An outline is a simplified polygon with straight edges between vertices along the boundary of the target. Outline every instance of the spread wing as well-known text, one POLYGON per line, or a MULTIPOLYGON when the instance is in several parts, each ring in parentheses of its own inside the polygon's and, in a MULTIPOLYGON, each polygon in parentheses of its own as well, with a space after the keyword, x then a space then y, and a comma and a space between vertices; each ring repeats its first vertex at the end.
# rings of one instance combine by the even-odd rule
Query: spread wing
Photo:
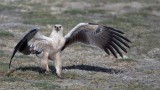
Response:
POLYGON ((101 25, 90 23, 81 23, 79 24, 72 29, 65 37, 66 41, 63 47, 62 46, 62 50, 63 50, 68 46, 71 44, 75 43, 76 42, 80 42, 85 44, 97 46, 98 47, 105 51, 106 53, 110 55, 111 52, 117 59, 117 55, 116 52, 122 57, 123 57, 122 50, 127 53, 126 47, 129 48, 131 47, 126 43, 131 41, 122 35, 124 34, 122 31, 115 29, 114 28, 101 25))
POLYGON ((9 69, 10 68, 12 60, 17 51, 20 52, 25 55, 34 54, 38 54, 42 52, 45 47, 49 46, 50 42, 50 38, 47 37, 40 33, 38 28, 35 29, 31 30, 17 43, 17 44, 14 49, 9 65, 9 69))

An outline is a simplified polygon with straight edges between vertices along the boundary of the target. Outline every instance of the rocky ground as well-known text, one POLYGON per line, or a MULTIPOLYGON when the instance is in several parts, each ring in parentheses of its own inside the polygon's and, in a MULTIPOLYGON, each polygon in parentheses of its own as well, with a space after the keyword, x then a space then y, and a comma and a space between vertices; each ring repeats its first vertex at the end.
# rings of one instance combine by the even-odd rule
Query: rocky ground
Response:
POLYGON ((160 90, 160 29, 160 1, 158 0, 91 0, 33 0, 1 0, 0 7, 0 90, 13 90, 11 89, 20 90, 50 90, 54 89, 59 90, 127 90, 160 90), (105 52, 97 48, 92 47, 81 44, 76 44, 72 45, 62 52, 63 70, 63 74, 62 72, 63 79, 57 78, 55 74, 54 62, 49 62, 52 73, 47 75, 41 74, 38 62, 34 56, 25 56, 21 54, 17 53, 14 59, 12 65, 18 69, 8 77, 7 74, 10 70, 8 67, 8 65, 13 49, 16 44, 24 34, 29 30, 36 27, 40 27, 42 31, 45 35, 49 35, 50 32, 53 25, 58 23, 63 25, 65 30, 64 31, 65 35, 72 27, 81 22, 91 22, 98 23, 113 27, 121 30, 125 32, 125 36, 129 38, 133 42, 129 44, 131 47, 126 55, 124 52, 126 58, 119 58, 117 59, 112 56, 108 56, 105 52))

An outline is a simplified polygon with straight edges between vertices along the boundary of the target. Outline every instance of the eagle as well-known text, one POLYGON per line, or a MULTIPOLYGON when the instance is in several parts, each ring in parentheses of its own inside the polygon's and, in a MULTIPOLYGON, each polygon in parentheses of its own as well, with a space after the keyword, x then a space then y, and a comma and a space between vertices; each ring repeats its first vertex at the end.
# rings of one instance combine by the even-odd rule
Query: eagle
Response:
POLYGON ((54 60, 55 63, 56 75, 61 78, 62 66, 60 55, 62 51, 70 45, 78 42, 82 43, 86 45, 95 46, 105 51, 108 55, 113 54, 113 56, 117 58, 118 53, 122 58, 123 56, 123 52, 127 53, 127 52, 126 48, 130 48, 129 44, 127 43, 131 42, 129 39, 122 35, 125 33, 120 30, 100 24, 90 23, 79 23, 64 36, 63 35, 63 26, 59 24, 54 25, 53 28, 53 29, 49 37, 48 37, 44 35, 39 31, 41 29, 39 28, 35 28, 29 31, 18 43, 14 48, 14 50, 10 60, 9 67, 10 69, 12 60, 15 55, 17 51, 25 55, 35 54, 40 60, 40 67, 44 69, 45 69, 46 73, 50 71, 48 64, 49 59, 50 60, 54 60))

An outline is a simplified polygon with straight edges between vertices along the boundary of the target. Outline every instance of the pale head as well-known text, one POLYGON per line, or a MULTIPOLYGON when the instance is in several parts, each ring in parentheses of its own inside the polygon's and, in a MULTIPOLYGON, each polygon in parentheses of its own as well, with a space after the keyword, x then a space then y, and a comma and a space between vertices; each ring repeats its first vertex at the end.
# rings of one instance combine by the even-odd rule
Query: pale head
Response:
POLYGON ((63 29, 63 26, 59 24, 55 24, 57 25, 54 25, 53 29, 58 32, 61 31, 62 33, 63 29))

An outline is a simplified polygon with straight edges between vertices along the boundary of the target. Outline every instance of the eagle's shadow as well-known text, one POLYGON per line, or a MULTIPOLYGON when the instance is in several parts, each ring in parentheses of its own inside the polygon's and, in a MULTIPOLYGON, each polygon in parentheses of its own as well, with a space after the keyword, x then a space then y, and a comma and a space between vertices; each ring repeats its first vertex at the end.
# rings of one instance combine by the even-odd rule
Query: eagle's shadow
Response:
MULTIPOLYGON (((97 66, 83 65, 73 65, 71 66, 66 66, 62 67, 62 70, 65 69, 69 70, 72 69, 84 70, 86 71, 101 72, 111 74, 116 74, 124 72, 121 70, 110 68, 106 68, 97 66)), ((17 70, 26 71, 32 71, 37 72, 41 74, 44 74, 45 72, 45 70, 37 66, 30 66, 28 67, 22 67, 16 68, 16 72, 17 70)), ((55 74, 56 72, 55 67, 53 66, 49 66, 49 67, 51 71, 51 73, 55 74)))

